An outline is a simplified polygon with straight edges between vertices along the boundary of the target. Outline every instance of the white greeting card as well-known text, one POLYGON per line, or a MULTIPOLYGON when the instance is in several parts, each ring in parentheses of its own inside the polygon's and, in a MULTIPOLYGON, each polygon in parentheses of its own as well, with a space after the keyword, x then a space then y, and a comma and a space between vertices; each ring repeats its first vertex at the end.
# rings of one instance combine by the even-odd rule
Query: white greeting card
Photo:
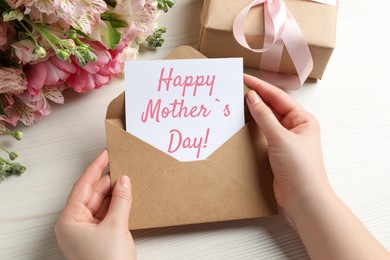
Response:
POLYGON ((240 129, 244 126, 243 81, 243 64, 241 58, 229 58, 227 59, 201 59, 179 60, 131 61, 127 61, 125 65, 125 93, 126 115, 126 130, 137 137, 180 161, 190 161, 206 159, 210 155, 240 129))

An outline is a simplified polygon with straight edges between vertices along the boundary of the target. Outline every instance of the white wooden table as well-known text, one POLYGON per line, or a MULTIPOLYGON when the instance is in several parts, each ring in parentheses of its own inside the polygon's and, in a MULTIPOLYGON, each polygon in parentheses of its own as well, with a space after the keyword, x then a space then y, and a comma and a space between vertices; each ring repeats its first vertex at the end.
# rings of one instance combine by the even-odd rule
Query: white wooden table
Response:
MULTIPOLYGON (((315 83, 307 83, 301 90, 289 93, 318 118, 322 126, 323 148, 330 181, 338 194, 377 238, 390 250, 390 29, 389 24, 390 2, 386 0, 369 1, 359 0, 343 0, 341 4, 338 17, 337 46, 322 80, 315 83)), ((82 95, 67 93, 65 106, 54 106, 52 115, 37 123, 34 127, 24 128, 25 138, 21 143, 11 142, 11 148, 20 152, 21 159, 29 170, 23 177, 12 177, 0 184, 0 259, 64 259, 56 245, 54 225, 73 184, 93 158, 106 147, 104 123, 105 111, 109 102, 124 89, 123 79, 117 79, 102 89, 82 95)), ((297 234, 282 216, 270 218, 169 228, 134 232, 139 259, 308 259, 307 254, 297 234)), ((154 52, 149 51, 140 55, 140 59, 163 58, 172 48, 184 44, 197 46, 199 27, 199 16, 202 5, 202 0, 178 0, 175 8, 160 18, 159 23, 169 29, 164 47, 154 52)))

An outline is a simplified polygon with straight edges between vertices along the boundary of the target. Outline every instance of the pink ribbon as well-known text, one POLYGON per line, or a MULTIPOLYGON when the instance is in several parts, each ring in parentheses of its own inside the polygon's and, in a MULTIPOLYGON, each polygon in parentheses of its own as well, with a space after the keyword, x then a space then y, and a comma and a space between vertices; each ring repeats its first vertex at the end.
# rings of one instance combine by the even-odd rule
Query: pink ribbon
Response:
MULTIPOLYGON (((300 29, 293 16, 286 6, 283 0, 255 0, 241 11, 236 17, 233 26, 233 32, 236 39, 240 45, 248 49, 257 53, 262 53, 262 58, 260 64, 260 68, 261 76, 267 80, 277 85, 282 88, 289 89, 297 89, 301 87, 313 69, 313 60, 307 43, 300 29), (247 42, 244 31, 245 20, 251 8, 264 3, 264 29, 265 27, 263 48, 259 49, 252 49, 247 42), (297 72, 297 76, 278 73, 283 50, 284 45, 288 52, 297 72)), ((333 6, 338 6, 338 0, 312 0, 312 1, 333 6)))

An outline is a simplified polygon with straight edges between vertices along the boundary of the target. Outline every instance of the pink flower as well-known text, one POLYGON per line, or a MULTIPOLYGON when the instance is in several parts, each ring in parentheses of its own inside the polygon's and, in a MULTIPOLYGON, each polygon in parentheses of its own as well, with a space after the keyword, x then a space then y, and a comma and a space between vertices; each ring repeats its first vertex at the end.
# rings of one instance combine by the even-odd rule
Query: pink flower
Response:
POLYGON ((15 9, 23 6, 24 5, 29 6, 33 4, 34 0, 6 0, 6 1, 10 7, 14 8, 15 9))
POLYGON ((132 21, 137 25, 138 29, 138 31, 141 35, 144 34, 145 39, 146 39, 148 35, 152 33, 155 28, 155 20, 158 15, 157 14, 159 13, 159 9, 157 8, 154 0, 146 0, 144 7, 136 13, 134 15, 132 21))
POLYGON ((98 88, 109 83, 112 78, 117 77, 122 70, 124 60, 137 57, 139 44, 154 31, 155 21, 159 13, 156 0, 117 0, 113 1, 99 0, 0 0, 19 12, 14 10, 5 16, 9 22, 5 22, 0 14, 0 103, 5 113, 0 114, 0 132, 10 125, 15 126, 20 122, 26 125, 31 125, 51 112, 50 102, 63 103, 64 99, 62 91, 67 88, 71 88, 75 91, 83 93, 98 88), (24 21, 19 22, 13 20, 13 15, 24 21), (15 65, 19 64, 19 68, 9 68, 10 64, 15 65), (117 34, 112 36, 115 29, 117 34), (29 29, 22 26, 27 25, 29 29))
POLYGON ((77 72, 68 77, 67 83, 71 88, 77 92, 85 92, 90 90, 99 88, 104 85, 108 83, 111 79, 118 76, 122 69, 123 61, 119 57, 119 50, 107 50, 101 43, 97 42, 88 42, 84 40, 84 42, 88 43, 93 51, 97 57, 97 61, 89 62, 86 66, 82 67, 79 64, 77 60, 73 57, 72 60, 77 72))
POLYGON ((4 95, 6 99, 0 101, 4 104, 3 105, 4 109, 8 117, 1 116, 0 121, 4 121, 8 123, 13 126, 16 126, 19 120, 26 125, 31 126, 37 121, 51 113, 51 108, 48 100, 58 103, 64 103, 64 98, 61 92, 67 87, 63 84, 58 86, 53 86, 43 87, 36 95, 32 95, 29 91, 26 91, 21 95, 9 97, 8 95, 4 95))
POLYGON ((154 21, 156 17, 159 12, 158 8, 157 8, 154 0, 134 0, 130 1, 126 0, 118 0, 116 5, 114 9, 114 13, 117 13, 123 16, 123 17, 129 24, 129 30, 135 30, 131 27, 134 25, 139 33, 144 34, 149 34, 153 32, 154 26, 154 21))
POLYGON ((19 94, 23 92, 26 88, 27 87, 27 83, 23 75, 22 74, 22 70, 20 69, 14 68, 0 67, 0 93, 4 93, 19 94))
MULTIPOLYGON (((46 9, 47 12, 42 12, 37 6, 33 5, 29 8, 26 9, 25 14, 28 14, 31 20, 36 23, 51 24, 52 24, 58 21, 59 19, 58 14, 57 16, 55 12, 53 12, 53 6, 52 6, 49 4, 46 9)), ((47 3, 50 3, 50 1, 47 1, 47 3)))
POLYGON ((21 95, 13 96, 12 106, 8 106, 5 110, 7 117, 5 120, 8 123, 13 126, 16 126, 19 120, 26 125, 33 125, 37 120, 41 119, 43 115, 39 110, 37 106, 37 102, 32 99, 33 96, 27 91, 21 95))
POLYGON ((32 40, 28 39, 25 39, 11 44, 12 48, 13 56, 15 56, 18 61, 19 64, 26 64, 31 62, 36 61, 40 58, 39 57, 33 53, 35 48, 36 48, 36 44, 32 40))
POLYGON ((76 73, 76 67, 73 63, 60 60, 57 56, 52 56, 51 58, 43 62, 38 63, 31 65, 26 65, 24 68, 27 78, 28 83, 27 87, 31 94, 36 95, 41 90, 43 86, 53 86, 61 84, 68 80, 70 75, 76 73))

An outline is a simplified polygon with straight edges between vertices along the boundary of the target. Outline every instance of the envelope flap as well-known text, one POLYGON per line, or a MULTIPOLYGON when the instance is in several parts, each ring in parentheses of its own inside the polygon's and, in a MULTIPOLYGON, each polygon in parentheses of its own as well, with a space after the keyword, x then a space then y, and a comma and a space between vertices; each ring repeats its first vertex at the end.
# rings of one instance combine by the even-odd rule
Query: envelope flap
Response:
MULTIPOLYGON (((208 159, 202 162, 192 162, 190 167, 184 163, 175 163, 163 170, 159 171, 154 180, 147 189, 145 189, 141 195, 133 198, 132 216, 129 222, 130 229, 139 229, 146 228, 209 222, 227 220, 251 218, 262 216, 274 215, 277 211, 274 201, 269 201, 264 195, 261 187, 262 175, 252 171, 252 188, 241 182, 241 175, 232 176, 221 164, 214 163, 216 162, 208 159)), ((272 180, 266 184, 272 185, 272 180)))
POLYGON ((111 119, 115 118, 122 119, 124 122, 125 118, 125 92, 122 92, 122 93, 113 100, 112 100, 108 106, 106 115, 106 119, 111 119))
POLYGON ((109 152, 111 176, 114 181, 124 174, 130 176, 132 183, 137 184, 132 186, 133 193, 133 197, 136 197, 143 193, 143 191, 153 183, 158 173, 176 161, 175 159, 148 144, 136 137, 126 132, 123 128, 123 121, 116 119, 106 119, 106 125, 107 141, 109 152))
POLYGON ((252 120, 207 159, 203 161, 185 162, 178 161, 123 130, 120 126, 122 122, 118 119, 106 119, 106 125, 110 157, 111 175, 114 181, 124 174, 130 176, 132 182, 133 204, 129 225, 130 229, 138 229, 167 226, 257 217, 275 214, 277 211, 272 189, 273 179, 268 160, 265 140, 252 120))
POLYGON ((169 54, 164 58, 167 59, 197 59, 208 58, 190 46, 184 45, 176 48, 169 54))
POLYGON ((237 179, 241 183, 252 190, 261 190, 262 194, 264 198, 272 198, 272 203, 274 203, 273 198, 273 189, 272 185, 273 181, 273 175, 271 174, 271 170, 268 159, 268 146, 264 136, 253 120, 248 123, 222 146, 213 153, 208 159, 211 160, 225 169, 225 171, 237 179), (227 158, 233 158, 228 160, 227 158))

